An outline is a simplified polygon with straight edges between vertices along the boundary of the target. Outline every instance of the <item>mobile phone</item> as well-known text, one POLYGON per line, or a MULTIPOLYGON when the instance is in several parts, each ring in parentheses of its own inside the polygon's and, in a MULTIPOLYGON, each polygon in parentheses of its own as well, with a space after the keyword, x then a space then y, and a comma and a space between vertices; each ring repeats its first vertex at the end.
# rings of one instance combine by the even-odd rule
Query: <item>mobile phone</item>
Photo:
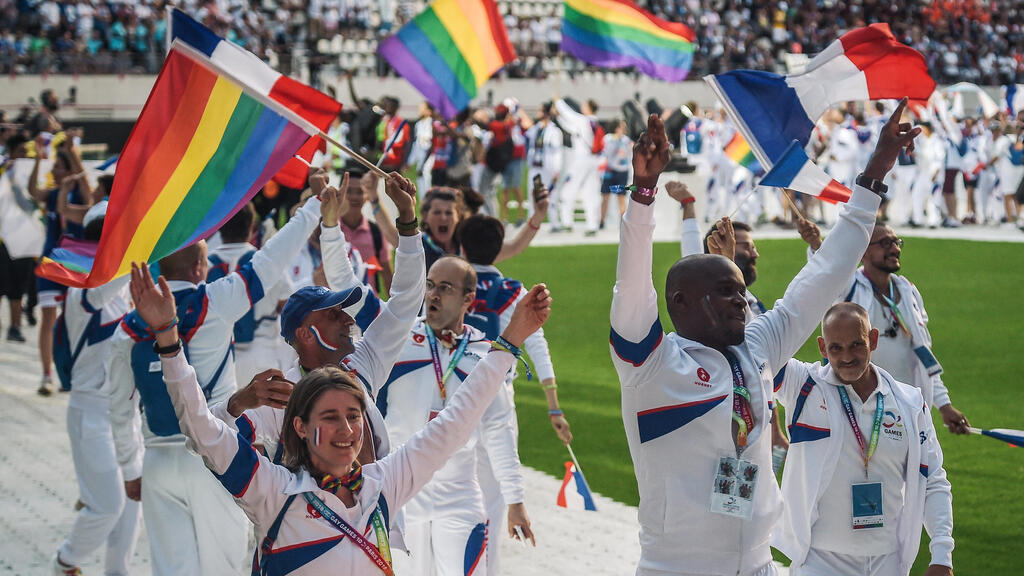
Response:
POLYGON ((541 176, 538 174, 533 177, 533 194, 534 200, 537 200, 540 194, 543 193, 544 185, 541 176))

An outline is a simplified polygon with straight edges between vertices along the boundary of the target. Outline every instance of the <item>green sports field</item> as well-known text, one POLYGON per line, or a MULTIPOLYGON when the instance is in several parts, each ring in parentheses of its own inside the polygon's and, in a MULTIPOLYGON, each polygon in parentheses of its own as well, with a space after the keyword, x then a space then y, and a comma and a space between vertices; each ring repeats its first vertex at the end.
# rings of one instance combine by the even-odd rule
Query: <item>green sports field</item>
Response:
MULTIPOLYGON (((904 272, 920 288, 929 314, 935 352, 945 369, 944 378, 954 403, 978 427, 1024 429, 1024 388, 1021 377, 1024 366, 1024 244, 914 239, 907 239, 903 254, 904 272)), ((500 266, 506 275, 528 283, 547 282, 556 302, 546 330, 558 379, 561 403, 575 435, 574 447, 594 491, 634 506, 639 500, 621 419, 619 385, 609 356, 608 323, 617 247, 611 246, 537 247, 500 266)), ((1019 564, 1024 556, 1024 451, 985 437, 955 437, 943 429, 938 431, 954 496, 955 540, 954 562, 956 574, 1006 576, 1024 573, 1019 564)), ((523 463, 560 477, 567 454, 547 423, 546 406, 539 388, 521 378, 516 395, 521 431, 520 451, 523 463)), ((798 240, 759 240, 759 278, 752 290, 767 304, 775 301, 805 261, 805 246, 798 240)), ((661 298, 666 270, 679 255, 678 243, 656 244, 654 255, 655 285, 661 298)), ((797 357, 810 361, 817 360, 816 344, 810 339, 797 357)), ((921 574, 929 561, 925 543, 913 573, 921 574)), ((663 326, 672 326, 661 302, 663 326)))

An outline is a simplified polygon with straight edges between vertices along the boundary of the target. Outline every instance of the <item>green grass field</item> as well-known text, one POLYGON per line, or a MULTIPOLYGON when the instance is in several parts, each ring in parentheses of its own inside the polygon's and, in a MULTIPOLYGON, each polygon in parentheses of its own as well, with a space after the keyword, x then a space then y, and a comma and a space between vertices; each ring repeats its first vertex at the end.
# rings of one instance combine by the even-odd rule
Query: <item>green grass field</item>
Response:
MULTIPOLYGON (((1024 288, 1024 244, 908 239, 904 248, 904 272, 920 288, 929 314, 935 352, 945 369, 944 377, 953 401, 977 427, 1024 428, 1021 379, 1024 308, 1020 295, 1024 288)), ((609 356, 608 323, 617 246, 537 247, 500 266, 505 274, 529 284, 546 281, 556 302, 546 330, 558 379, 560 399, 575 436, 574 447, 593 490, 627 504, 637 505, 638 495, 621 419, 618 381, 609 356)), ((958 575, 1021 575, 1019 564, 1024 548, 1024 451, 982 436, 955 437, 943 429, 938 431, 954 496, 955 539, 954 564, 958 575)), ((539 388, 521 378, 516 396, 521 430, 520 450, 523 463, 561 478, 567 454, 547 423, 546 404, 539 388)), ((760 240, 759 278, 752 290, 767 304, 775 301, 805 261, 805 247, 799 240, 760 240)), ((654 254, 655 285, 661 298, 666 270, 679 255, 677 243, 656 244, 654 254)), ((817 360, 817 346, 811 338, 798 355, 803 361, 817 360)), ((921 574, 929 561, 926 537, 913 574, 921 574)), ((672 326, 661 302, 663 326, 672 326)))

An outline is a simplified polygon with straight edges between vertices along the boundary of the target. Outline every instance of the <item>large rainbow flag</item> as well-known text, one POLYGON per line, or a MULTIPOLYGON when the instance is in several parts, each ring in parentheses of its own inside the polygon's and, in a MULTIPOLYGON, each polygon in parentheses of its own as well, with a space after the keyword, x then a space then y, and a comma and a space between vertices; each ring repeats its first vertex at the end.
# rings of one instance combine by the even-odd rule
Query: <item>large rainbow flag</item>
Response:
POLYGON ((260 69, 241 62, 229 71, 181 39, 176 39, 120 158, 101 238, 95 253, 79 243, 66 243, 38 266, 37 274, 69 286, 93 288, 129 272, 132 262, 153 262, 212 234, 253 197, 270 178, 317 132, 318 128, 267 95, 274 82, 260 69))
POLYGON ((564 0, 561 50, 593 65, 616 68, 635 66, 643 74, 666 81, 677 82, 685 79, 692 65, 695 35, 686 25, 662 20, 643 10, 629 0, 564 0))
POLYGON ((467 106, 476 95, 479 88, 495 73, 516 57, 494 0, 436 0, 424 11, 403 27, 394 35, 381 42, 378 51, 396 71, 418 90, 447 118, 451 118, 467 106))

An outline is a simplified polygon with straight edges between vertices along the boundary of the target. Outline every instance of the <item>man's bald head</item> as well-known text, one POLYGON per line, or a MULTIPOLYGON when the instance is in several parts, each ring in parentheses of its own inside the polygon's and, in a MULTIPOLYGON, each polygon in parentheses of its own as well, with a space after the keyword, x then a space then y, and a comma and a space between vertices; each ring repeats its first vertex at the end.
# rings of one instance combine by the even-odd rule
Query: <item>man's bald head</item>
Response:
POLYGON ((852 384, 869 375, 870 354, 877 347, 878 331, 871 328, 870 319, 866 310, 859 305, 851 302, 842 302, 834 305, 826 312, 822 324, 822 336, 818 338, 820 354, 827 358, 836 377, 843 383, 852 384))
POLYGON ((159 261, 161 275, 168 280, 177 280, 186 281, 197 284, 205 280, 207 268, 207 251, 205 241, 201 240, 194 244, 186 247, 170 255, 163 258, 159 261))
POLYGON ((744 278, 740 270, 731 260, 718 255, 696 254, 680 259, 670 268, 666 280, 666 298, 668 311, 677 334, 717 349, 742 343, 744 335, 746 307, 744 278))
POLYGON ((823 330, 833 322, 859 322, 861 326, 865 327, 870 331, 870 318, 866 309, 858 304, 851 302, 839 302, 830 307, 825 314, 822 323, 823 330))

